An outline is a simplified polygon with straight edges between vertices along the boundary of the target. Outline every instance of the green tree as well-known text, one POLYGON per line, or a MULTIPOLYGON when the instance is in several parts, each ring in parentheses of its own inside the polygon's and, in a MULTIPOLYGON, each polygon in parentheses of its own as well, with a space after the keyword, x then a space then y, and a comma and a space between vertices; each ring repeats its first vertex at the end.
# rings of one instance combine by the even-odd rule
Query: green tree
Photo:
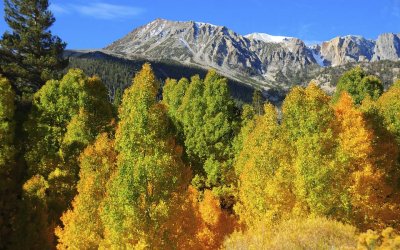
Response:
POLYGON ((107 248, 132 248, 142 246, 162 249, 167 247, 172 248, 174 242, 166 242, 169 232, 166 225, 173 212, 171 208, 171 201, 186 185, 184 181, 185 168, 181 160, 182 148, 175 143, 173 131, 164 106, 157 102, 157 96, 159 84, 149 64, 145 64, 140 72, 135 76, 132 86, 125 91, 119 114, 120 120, 116 134, 116 148, 119 153, 116 172, 107 187, 107 193, 101 215, 105 228, 105 237, 100 246, 107 248))
POLYGON ((398 83, 394 85, 390 88, 379 98, 377 102, 379 109, 380 113, 384 119, 384 123, 389 131, 393 133, 396 137, 400 146, 400 80, 398 83))
POLYGON ((366 75, 366 74, 361 67, 356 67, 344 73, 339 79, 333 99, 335 102, 340 98, 341 93, 345 91, 351 95, 357 105, 361 104, 362 101, 368 96, 369 96, 375 100, 379 98, 379 97, 383 92, 383 85, 381 81, 375 76, 371 75, 366 75))
POLYGON ((211 185, 217 186, 226 184, 230 181, 225 179, 230 177, 228 172, 233 170, 230 162, 228 162, 231 152, 231 146, 234 136, 235 127, 237 126, 236 121, 233 120, 233 110, 234 104, 229 92, 227 83, 227 79, 220 76, 214 71, 210 71, 207 75, 204 81, 205 87, 203 99, 204 99, 206 107, 203 119, 204 123, 202 128, 206 141, 206 150, 207 160, 205 165, 205 169, 207 174, 207 178, 211 185))
POLYGON ((251 226, 260 222, 260 220, 264 220, 268 223, 275 223, 280 220, 293 210, 295 202, 293 183, 293 171, 291 171, 291 151, 286 142, 283 136, 281 127, 278 123, 278 119, 276 109, 270 104, 266 104, 264 110, 264 115, 256 117, 253 124, 249 123, 249 131, 245 128, 246 133, 243 136, 243 146, 235 161, 235 169, 239 178, 238 183, 238 201, 235 206, 235 210, 242 220, 247 226, 251 226))
POLYGON ((233 115, 233 109, 234 105, 229 93, 226 78, 221 77, 214 71, 210 71, 203 82, 198 76, 192 77, 191 82, 186 92, 179 110, 182 114, 181 118, 182 120, 185 142, 186 151, 192 164, 196 165, 195 173, 201 175, 206 174, 206 186, 211 187, 221 187, 231 182, 233 170, 232 165, 232 144, 237 125, 233 115))
POLYGON ((163 103, 167 106, 168 113, 172 120, 177 130, 178 136, 182 143, 184 139, 182 119, 179 109, 182 104, 185 94, 189 86, 189 80, 185 78, 180 79, 182 80, 177 81, 174 79, 167 79, 164 86, 163 91, 163 103))
POLYGON ((21 91, 29 89, 37 90, 48 80, 57 78, 60 71, 66 66, 68 61, 63 58, 63 52, 66 45, 59 37, 53 35, 49 29, 56 20, 48 9, 49 5, 48 0, 31 0, 27 1, 17 0, 5 0, 5 20, 11 29, 11 33, 7 31, 4 33, 0 42, 0 72, 10 80, 21 91))
MULTIPOLYGON (((256 125, 259 115, 257 115, 253 106, 248 104, 244 104, 242 108, 240 130, 236 137, 234 138, 233 143, 233 148, 234 160, 236 164, 236 162, 238 158, 249 135, 254 129, 256 125)), ((236 166, 235 167, 236 174, 240 175, 241 170, 238 170, 236 166)))
POLYGON ((286 98, 283 105, 282 110, 283 115, 282 124, 284 131, 284 135, 288 137, 288 143, 294 147, 293 152, 294 156, 293 169, 295 173, 295 178, 294 182, 297 199, 296 209, 302 213, 311 213, 321 215, 330 215, 337 212, 336 208, 340 207, 340 199, 338 199, 334 184, 334 177, 338 170, 334 167, 335 147, 336 144, 334 135, 333 126, 335 116, 332 108, 329 103, 331 99, 323 91, 313 84, 310 84, 307 88, 295 87, 286 98))
POLYGON ((95 139, 100 132, 107 130, 112 117, 112 108, 107 98, 107 91, 98 78, 87 78, 81 70, 71 70, 60 81, 54 80, 48 81, 34 96, 32 110, 24 127, 28 135, 27 150, 25 157, 28 167, 28 179, 40 175, 47 183, 46 199, 49 215, 50 226, 55 227, 58 223, 61 215, 69 205, 76 193, 76 185, 79 178, 79 170, 78 157, 82 150, 95 139))
POLYGON ((15 215, 15 211, 17 204, 17 199, 15 168, 16 168, 14 159, 15 155, 14 138, 14 117, 15 107, 14 102, 15 94, 8 80, 0 76, 0 212, 0 238, 4 240, 0 240, 0 250, 9 247, 9 243, 13 230, 15 215))
POLYGON ((123 90, 120 89, 122 88, 118 88, 115 93, 113 101, 113 105, 118 109, 118 108, 120 105, 122 101, 122 96, 123 90))
POLYGON ((186 151, 190 159, 191 163, 195 165, 194 173, 201 173, 202 169, 202 164, 206 161, 207 153, 202 151, 206 150, 206 146, 205 137, 201 129, 204 123, 203 118, 205 114, 205 108, 206 108, 203 97, 204 89, 204 83, 198 75, 191 78, 191 82, 186 92, 181 105, 178 112, 182 114, 181 119, 183 126, 186 151))

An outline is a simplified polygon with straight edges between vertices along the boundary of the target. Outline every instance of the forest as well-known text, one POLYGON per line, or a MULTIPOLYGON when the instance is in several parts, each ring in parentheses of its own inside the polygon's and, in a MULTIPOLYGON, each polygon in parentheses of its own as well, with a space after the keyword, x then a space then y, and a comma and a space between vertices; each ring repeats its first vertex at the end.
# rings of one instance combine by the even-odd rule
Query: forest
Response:
POLYGON ((204 77, 195 74, 190 78, 159 80, 149 63, 144 63, 134 76, 131 83, 121 94, 121 102, 110 103, 109 91, 98 76, 86 76, 82 69, 71 69, 62 73, 68 62, 61 56, 66 44, 47 30, 56 21, 48 9, 48 1, 8 1, 6 6, 7 20, 13 31, 4 33, 0 43, 0 249, 400 249, 400 80, 395 81, 387 90, 377 76, 368 74, 360 67, 354 67, 339 77, 335 93, 330 96, 311 81, 306 87, 294 86, 287 95, 280 108, 264 101, 260 92, 255 90, 252 102, 237 106, 229 90, 227 79, 211 69, 204 77), (32 12, 41 14, 32 22, 32 12), (30 32, 26 27, 33 26, 38 32, 30 32))
MULTIPOLYGON (((331 98, 312 83, 306 88, 295 86, 287 96, 280 111, 271 104, 263 104, 256 94, 252 105, 247 104, 240 110, 234 106, 227 87, 227 80, 211 70, 204 79, 194 75, 191 79, 168 79, 163 88, 163 99, 158 94, 161 86, 148 63, 133 78, 132 86, 125 90, 118 112, 109 102, 106 89, 98 78, 85 76, 80 69, 71 70, 60 80, 50 80, 34 94, 32 107, 22 129, 26 135, 24 152, 18 151, 20 145, 16 144, 14 93, 8 79, 1 79, 1 138, 2 188, 2 213, 11 212, 1 222, 13 218, 12 228, 16 238, 14 243, 17 249, 66 249, 122 249, 139 248, 162 249, 216 249, 223 246, 229 249, 245 245, 257 250, 262 246, 290 248, 297 246, 319 248, 344 247, 364 247, 368 249, 380 244, 398 246, 399 238, 395 233, 399 228, 399 202, 400 82, 396 82, 390 89, 383 93, 379 78, 365 75, 361 68, 350 70, 341 77, 336 94, 331 98), (16 187, 13 178, 20 163, 19 154, 23 157, 27 169, 15 179, 23 180, 22 187, 16 187), (20 189, 21 197, 14 197, 20 192, 10 193, 11 188, 20 189), (15 201, 18 209, 14 210, 12 206, 15 201)), ((2 232, 6 233, 8 228, 5 222, 2 232)))

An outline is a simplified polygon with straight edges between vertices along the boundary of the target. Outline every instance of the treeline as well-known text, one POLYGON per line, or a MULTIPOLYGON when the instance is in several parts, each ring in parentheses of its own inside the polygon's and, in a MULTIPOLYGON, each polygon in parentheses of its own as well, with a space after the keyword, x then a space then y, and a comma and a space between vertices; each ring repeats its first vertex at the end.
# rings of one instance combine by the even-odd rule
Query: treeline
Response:
POLYGON ((107 60, 103 55, 99 55, 100 58, 95 59, 87 58, 77 58, 72 56, 68 58, 69 62, 68 68, 64 70, 66 74, 69 69, 79 68, 83 70, 85 74, 90 75, 96 75, 101 77, 102 81, 109 91, 108 92, 109 96, 109 100, 118 104, 120 103, 122 97, 122 93, 129 85, 134 75, 134 72, 140 71, 140 64, 130 63, 125 60, 118 61, 114 60, 107 60))
POLYGON ((254 102, 240 110, 236 108, 229 93, 226 79, 211 70, 204 79, 197 76, 178 80, 168 79, 163 87, 163 98, 159 94, 161 85, 149 64, 145 64, 124 94, 117 112, 108 100, 107 90, 97 77, 88 78, 81 70, 71 70, 60 80, 50 80, 34 95, 31 109, 23 126, 25 147, 20 147, 16 140, 22 140, 15 133, 15 95, 8 80, 3 77, 0 82, 0 138, 2 235, 7 236, 1 247, 16 249, 75 249, 114 248, 187 249, 247 248, 251 249, 288 248, 346 248, 385 249, 398 247, 400 224, 400 167, 400 82, 396 83, 385 93, 379 79, 355 67, 341 76, 335 96, 330 97, 312 83, 307 88, 293 87, 279 112, 271 103, 263 105, 258 92, 254 96, 254 102))
MULTIPOLYGON (((148 60, 138 59, 124 59, 98 51, 92 52, 81 52, 67 51, 64 57, 68 57, 69 63, 68 67, 64 71, 65 74, 70 69, 78 68, 83 70, 85 74, 91 76, 98 75, 109 90, 109 97, 112 102, 120 103, 122 97, 122 93, 126 88, 130 86, 134 74, 140 70, 142 66, 148 60)), ((164 84, 167 78, 173 78, 178 79, 184 77, 189 78, 194 75, 198 75, 204 78, 207 73, 205 69, 178 64, 175 62, 156 61, 158 62, 151 62, 154 73, 160 81, 164 84)), ((235 101, 239 106, 246 102, 251 102, 253 88, 244 83, 228 79, 228 84, 229 90, 235 101)), ((278 99, 277 101, 282 101, 283 92, 270 90, 272 91, 266 95, 272 95, 278 99)))

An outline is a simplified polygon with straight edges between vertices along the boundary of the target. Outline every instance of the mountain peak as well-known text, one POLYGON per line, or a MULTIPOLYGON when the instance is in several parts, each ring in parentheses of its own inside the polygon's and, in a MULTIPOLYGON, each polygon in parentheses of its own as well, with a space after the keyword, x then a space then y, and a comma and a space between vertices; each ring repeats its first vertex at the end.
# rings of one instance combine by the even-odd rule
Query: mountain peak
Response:
POLYGON ((202 26, 210 26, 215 28, 220 26, 218 26, 210 23, 201 22, 197 22, 193 21, 194 25, 195 23, 196 25, 201 27, 202 26))
POLYGON ((276 36, 264 33, 253 33, 243 36, 245 37, 252 40, 258 40, 269 43, 282 43, 287 41, 293 39, 293 37, 280 36, 276 36))
POLYGON ((310 68, 342 65, 349 63, 367 62, 387 59, 396 61, 400 59, 400 36, 393 34, 384 34, 379 37, 377 42, 353 35, 340 36, 314 46, 306 46, 303 41, 297 38, 284 36, 278 36, 262 33, 254 33, 244 36, 238 34, 224 26, 218 26, 204 22, 188 21, 173 21, 159 18, 146 25, 139 27, 104 49, 109 52, 130 58, 143 58, 149 60, 172 62, 185 65, 199 67, 207 69, 214 68, 224 75, 234 79, 241 79, 246 76, 252 82, 266 88, 273 85, 277 78, 290 77, 294 72, 298 73, 311 66, 310 68))

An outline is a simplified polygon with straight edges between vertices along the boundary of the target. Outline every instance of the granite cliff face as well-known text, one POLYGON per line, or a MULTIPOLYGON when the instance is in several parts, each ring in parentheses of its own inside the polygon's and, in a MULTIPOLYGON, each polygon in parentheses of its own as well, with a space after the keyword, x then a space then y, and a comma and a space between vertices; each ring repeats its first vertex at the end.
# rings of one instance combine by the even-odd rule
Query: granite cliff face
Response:
POLYGON ((347 36, 343 37, 337 37, 329 41, 322 43, 320 47, 320 53, 327 65, 332 66, 344 65, 342 64, 357 62, 366 62, 371 60, 373 55, 373 50, 375 45, 375 41, 365 39, 365 38, 358 36, 347 36))
POLYGON ((218 69, 229 75, 239 72, 249 71, 246 74, 256 76, 262 74, 262 65, 260 59, 247 48, 251 45, 249 40, 222 26, 216 26, 209 24, 193 22, 175 22, 159 19, 150 23, 135 30, 122 39, 115 42, 106 48, 107 50, 128 56, 136 56, 143 57, 154 60, 169 60, 185 64, 197 65, 203 67, 209 67, 218 69))
POLYGON ((384 60, 391 60, 396 61, 400 59, 400 42, 399 35, 391 34, 383 34, 375 41, 356 36, 337 37, 333 39, 314 46, 307 46, 302 40, 292 37, 272 36, 267 34, 255 33, 245 36, 240 35, 225 27, 191 21, 187 22, 178 22, 161 19, 156 20, 136 29, 121 39, 106 47, 103 51, 126 58, 140 58, 159 61, 170 62, 207 69, 214 68, 224 75, 231 78, 267 89, 274 87, 287 88, 291 85, 290 81, 308 72, 317 70, 326 66, 338 66, 350 63, 366 62, 384 60))
POLYGON ((176 22, 158 19, 148 24, 138 28, 123 38, 111 44, 104 50, 127 57, 137 57, 155 60, 168 61, 205 68, 215 68, 223 74, 234 79, 242 80, 244 78, 256 85, 260 85, 266 88, 273 86, 275 82, 274 78, 277 73, 284 74, 303 70, 308 66, 317 64, 310 49, 300 40, 296 38, 289 38, 282 41, 264 41, 256 37, 250 37, 242 36, 223 26, 217 26, 205 23, 191 22, 176 22))
POLYGON ((373 61, 386 60, 391 60, 395 61, 399 60, 400 56, 400 34, 398 34, 387 33, 379 36, 376 42, 376 45, 374 49, 374 55, 372 59, 373 61))

